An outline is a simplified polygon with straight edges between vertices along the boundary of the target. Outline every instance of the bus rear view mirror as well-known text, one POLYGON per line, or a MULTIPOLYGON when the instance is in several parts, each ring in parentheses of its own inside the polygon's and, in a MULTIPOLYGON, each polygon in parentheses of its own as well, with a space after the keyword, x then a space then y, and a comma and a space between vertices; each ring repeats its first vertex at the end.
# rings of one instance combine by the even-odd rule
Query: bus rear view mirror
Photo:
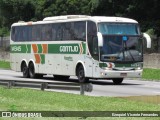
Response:
POLYGON ((151 48, 151 38, 147 33, 143 33, 143 37, 144 37, 147 43, 147 48, 151 48))
POLYGON ((103 37, 101 33, 99 32, 97 33, 98 41, 98 46, 101 47, 103 46, 103 37))

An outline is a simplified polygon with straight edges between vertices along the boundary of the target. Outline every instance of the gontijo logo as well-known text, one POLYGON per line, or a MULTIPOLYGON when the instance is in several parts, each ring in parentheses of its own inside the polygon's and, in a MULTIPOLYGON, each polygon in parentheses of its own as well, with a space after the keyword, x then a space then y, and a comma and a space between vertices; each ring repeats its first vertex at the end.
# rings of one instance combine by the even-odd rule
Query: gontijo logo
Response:
POLYGON ((60 46, 60 52, 78 52, 79 50, 79 46, 60 46))

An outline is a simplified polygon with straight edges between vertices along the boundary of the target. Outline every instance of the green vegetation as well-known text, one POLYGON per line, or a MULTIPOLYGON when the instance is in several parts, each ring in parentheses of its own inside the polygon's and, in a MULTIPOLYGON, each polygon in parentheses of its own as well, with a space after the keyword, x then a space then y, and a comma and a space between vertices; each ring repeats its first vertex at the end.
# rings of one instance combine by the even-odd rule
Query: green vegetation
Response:
POLYGON ((97 97, 85 96, 70 94, 63 93, 53 92, 42 91, 29 89, 17 88, 7 89, 3 87, 0 87, 0 108, 1 110, 12 111, 157 111, 160 109, 160 105, 153 104, 140 102, 125 100, 127 99, 108 97, 97 97))
POLYGON ((155 69, 145 68, 143 71, 142 79, 143 77, 143 79, 152 80, 160 80, 160 69, 155 69))
MULTIPOLYGON (((127 17, 135 19, 140 22, 142 30, 142 31, 146 31, 149 29, 154 29, 156 35, 160 36, 160 23, 158 13, 159 15, 160 1, 158 0, 131 0, 127 1, 121 0, 72 0, 21 0, 0 0, 0 35, 4 32, 6 28, 9 30, 12 23, 19 21, 33 21, 42 20, 44 17, 61 15, 65 15, 70 14, 68 15, 79 14, 91 15, 100 16, 116 16, 127 17), (152 6, 153 7, 148 7, 148 6, 152 6)), ((6 32, 5 35, 7 35, 6 32)))
POLYGON ((0 68, 9 69, 10 69, 10 62, 4 61, 0 61, 0 68))

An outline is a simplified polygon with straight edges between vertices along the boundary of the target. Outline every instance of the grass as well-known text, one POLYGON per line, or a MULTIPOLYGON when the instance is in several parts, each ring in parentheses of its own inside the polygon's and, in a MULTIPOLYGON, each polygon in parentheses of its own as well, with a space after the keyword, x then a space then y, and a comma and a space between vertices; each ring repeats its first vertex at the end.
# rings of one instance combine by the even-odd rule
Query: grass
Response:
POLYGON ((160 80, 160 69, 155 69, 145 68, 143 71, 142 79, 143 77, 143 79, 152 80, 160 80))
POLYGON ((0 61, 0 68, 9 69, 10 69, 10 62, 4 61, 0 61))
POLYGON ((20 88, 15 88, 9 89, 0 86, 0 111, 51 111, 159 111, 160 109, 160 104, 155 104, 147 103, 132 101, 120 98, 106 97, 99 97, 85 96, 70 94, 54 92, 41 91, 37 90, 20 88))
POLYGON ((50 110, 54 111, 58 110, 59 111, 82 111, 109 111, 107 110, 114 111, 132 111, 141 110, 139 111, 148 110, 150 111, 155 110, 160 110, 160 105, 150 104, 143 103, 139 102, 128 101, 124 99, 119 98, 107 97, 101 97, 83 96, 63 93, 42 91, 30 89, 18 88, 7 89, 3 87, 0 87, 0 109, 7 110, 12 110, 16 111, 23 110, 41 110, 46 111, 50 110))

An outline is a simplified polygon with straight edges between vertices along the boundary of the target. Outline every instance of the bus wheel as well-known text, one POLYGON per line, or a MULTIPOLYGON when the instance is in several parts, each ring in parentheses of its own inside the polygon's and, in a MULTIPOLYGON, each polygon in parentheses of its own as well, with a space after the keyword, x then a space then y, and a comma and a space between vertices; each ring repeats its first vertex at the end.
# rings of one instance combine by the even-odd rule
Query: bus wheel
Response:
POLYGON ((77 72, 77 76, 80 83, 85 83, 89 82, 89 78, 86 78, 85 75, 84 69, 82 65, 78 67, 77 72))
POLYGON ((31 78, 36 78, 35 70, 34 65, 35 64, 31 63, 29 65, 29 74, 31 78))
POLYGON ((29 71, 27 66, 25 62, 24 64, 23 62, 21 70, 23 74, 24 79, 25 78, 29 78, 30 76, 29 75, 29 71))
POLYGON ((120 85, 122 83, 123 79, 124 78, 116 78, 112 79, 113 83, 116 85, 120 85))

